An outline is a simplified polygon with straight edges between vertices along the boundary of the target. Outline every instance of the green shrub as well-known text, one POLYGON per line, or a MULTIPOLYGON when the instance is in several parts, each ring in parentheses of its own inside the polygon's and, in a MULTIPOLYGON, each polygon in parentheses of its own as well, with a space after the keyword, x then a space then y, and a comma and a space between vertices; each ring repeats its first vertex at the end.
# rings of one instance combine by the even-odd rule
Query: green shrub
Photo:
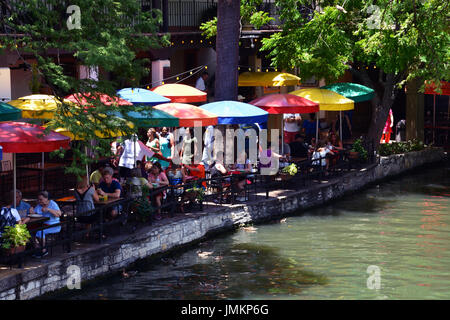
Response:
POLYGON ((7 249, 26 245, 31 237, 31 236, 27 228, 26 224, 17 224, 13 226, 8 226, 4 228, 4 232, 2 234, 2 248, 7 249))
POLYGON ((383 144, 380 144, 379 149, 379 154, 382 156, 388 156, 394 154, 400 154, 414 151, 418 151, 423 150, 426 146, 422 141, 415 139, 414 140, 410 140, 405 142, 395 142, 383 144))
POLYGON ((361 160, 367 160, 368 156, 368 154, 367 150, 363 147, 361 139, 356 139, 352 146, 351 152, 358 152, 361 160))

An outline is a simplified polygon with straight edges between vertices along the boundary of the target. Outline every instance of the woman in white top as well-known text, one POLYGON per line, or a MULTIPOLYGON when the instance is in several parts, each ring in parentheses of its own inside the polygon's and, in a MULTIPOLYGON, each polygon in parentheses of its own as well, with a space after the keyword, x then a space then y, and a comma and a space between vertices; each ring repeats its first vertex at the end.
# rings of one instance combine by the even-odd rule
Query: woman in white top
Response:
POLYGON ((334 156, 334 152, 327 148, 324 143, 321 140, 317 145, 317 149, 313 152, 312 156, 312 160, 316 160, 312 162, 312 165, 326 167, 327 170, 329 166, 329 160, 326 156, 329 154, 334 156))

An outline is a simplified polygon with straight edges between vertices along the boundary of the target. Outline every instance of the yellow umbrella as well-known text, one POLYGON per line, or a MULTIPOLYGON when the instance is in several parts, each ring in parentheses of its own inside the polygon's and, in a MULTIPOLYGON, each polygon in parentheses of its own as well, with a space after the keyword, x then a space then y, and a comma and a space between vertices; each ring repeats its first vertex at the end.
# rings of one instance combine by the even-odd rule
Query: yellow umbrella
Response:
POLYGON ((280 72, 244 72, 239 75, 238 82, 238 86, 264 86, 268 87, 273 86, 291 86, 298 85, 300 81, 300 78, 292 74, 280 72))
POLYGON ((343 96, 333 91, 325 89, 315 88, 306 88, 290 92, 290 94, 296 95, 310 100, 319 104, 319 109, 327 111, 339 111, 354 110, 354 101, 343 96))
MULTIPOLYGON (((95 132, 94 130, 95 135, 99 138, 113 138, 126 135, 128 134, 120 130, 115 131, 109 130, 107 130, 107 133, 101 132, 100 130, 96 130, 95 132)), ((85 138, 74 134, 66 128, 57 128, 52 130, 54 131, 71 138, 71 140, 82 140, 85 138)), ((130 128, 134 128, 134 124, 131 122, 124 120, 126 119, 118 118, 125 123, 123 124, 126 125, 130 128)), ((46 126, 50 125, 54 122, 50 121, 49 121, 46 126)), ((76 124, 79 124, 78 120, 76 124)))
MULTIPOLYGON (((7 103, 17 108, 22 110, 22 118, 48 119, 53 119, 53 118, 58 106, 62 103, 54 96, 50 95, 37 94, 33 94, 16 99, 7 103)), ((67 103, 71 103, 68 99, 63 101, 67 103)))
MULTIPOLYGON (((306 88, 290 92, 290 94, 296 95, 310 100, 319 104, 319 109, 327 111, 340 111, 340 137, 342 137, 342 111, 350 110, 354 110, 354 101, 343 96, 333 91, 325 89, 317 88, 306 88)), ((316 134, 316 141, 317 139, 317 132, 316 134)))

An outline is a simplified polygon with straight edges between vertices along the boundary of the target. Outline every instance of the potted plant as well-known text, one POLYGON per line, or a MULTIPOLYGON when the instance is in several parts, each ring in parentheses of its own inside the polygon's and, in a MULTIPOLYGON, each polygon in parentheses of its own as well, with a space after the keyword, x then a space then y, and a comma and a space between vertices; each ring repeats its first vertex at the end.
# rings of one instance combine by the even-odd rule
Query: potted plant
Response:
POLYGON ((136 199, 133 204, 133 211, 134 213, 135 211, 137 220, 144 222, 144 223, 148 221, 151 217, 155 210, 148 198, 149 194, 150 194, 150 190, 147 186, 143 186, 140 190, 141 192, 141 196, 136 199))
POLYGON ((353 143, 352 148, 349 152, 349 158, 352 159, 358 159, 367 160, 367 152, 363 146, 362 144, 362 140, 360 139, 358 139, 353 143))
POLYGON ((283 168, 281 172, 280 176, 282 180, 288 180, 290 179, 297 174, 298 169, 294 162, 291 164, 283 168))
POLYGON ((2 247, 6 252, 7 255, 12 255, 24 251, 26 245, 31 237, 26 225, 24 224, 17 224, 13 226, 6 226, 2 235, 2 247))
POLYGON ((199 204, 200 203, 203 201, 204 197, 204 189, 200 187, 199 187, 195 184, 194 183, 193 187, 185 190, 185 198, 191 201, 198 200, 199 204))

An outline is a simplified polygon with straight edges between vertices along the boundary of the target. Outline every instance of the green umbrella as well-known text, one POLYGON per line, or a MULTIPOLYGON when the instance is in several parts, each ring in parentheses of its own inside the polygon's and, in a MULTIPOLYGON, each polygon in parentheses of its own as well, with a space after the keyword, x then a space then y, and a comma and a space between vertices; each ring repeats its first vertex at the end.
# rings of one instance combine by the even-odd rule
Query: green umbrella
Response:
POLYGON ((362 85, 354 83, 337 83, 321 87, 321 89, 327 89, 335 92, 347 98, 352 100, 356 103, 357 102, 369 101, 374 97, 375 91, 372 89, 362 85))
POLYGON ((0 121, 8 121, 17 120, 22 118, 22 114, 21 110, 10 105, 6 103, 0 102, 0 121))
MULTIPOLYGON (((138 112, 140 111, 131 111, 127 112, 128 118, 129 116, 131 121, 138 127, 179 127, 179 118, 173 116, 163 111, 157 109, 151 108, 146 108, 146 111, 138 112)), ((114 114, 119 117, 123 117, 122 113, 118 112, 110 112, 114 114)))

